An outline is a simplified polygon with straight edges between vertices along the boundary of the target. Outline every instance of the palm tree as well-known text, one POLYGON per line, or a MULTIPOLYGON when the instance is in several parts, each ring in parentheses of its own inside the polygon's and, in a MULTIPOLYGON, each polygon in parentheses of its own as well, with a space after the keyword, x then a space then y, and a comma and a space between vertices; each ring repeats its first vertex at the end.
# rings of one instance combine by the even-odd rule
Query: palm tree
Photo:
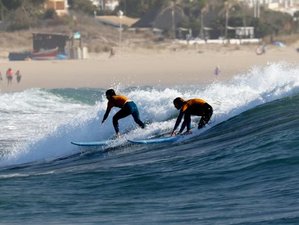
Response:
POLYGON ((169 4, 168 3, 164 9, 160 12, 160 15, 162 15, 165 11, 170 10, 171 10, 171 22, 172 26, 171 28, 172 38, 175 39, 176 35, 176 27, 175 14, 177 10, 182 12, 184 15, 183 10, 179 3, 183 2, 181 1, 183 0, 171 0, 169 4))
POLYGON ((208 0, 185 0, 185 8, 189 9, 188 10, 189 21, 190 21, 194 20, 198 22, 198 17, 199 19, 199 25, 200 37, 203 38, 204 36, 204 17, 208 10, 209 5, 208 0))
POLYGON ((201 1, 199 2, 201 10, 200 11, 200 17, 201 15, 200 20, 201 24, 200 28, 200 32, 201 38, 204 38, 205 40, 204 26, 205 28, 204 21, 204 16, 208 11, 209 5, 208 1, 204 0, 206 1, 201 1))
POLYGON ((230 10, 237 4, 238 4, 238 1, 236 0, 225 0, 224 2, 225 18, 225 39, 228 39, 228 30, 229 14, 230 10))
POLYGON ((5 18, 5 12, 9 11, 8 10, 3 3, 3 2, 4 1, 0 0, 0 6, 1 12, 0 16, 1 16, 0 20, 2 20, 2 22, 5 18))

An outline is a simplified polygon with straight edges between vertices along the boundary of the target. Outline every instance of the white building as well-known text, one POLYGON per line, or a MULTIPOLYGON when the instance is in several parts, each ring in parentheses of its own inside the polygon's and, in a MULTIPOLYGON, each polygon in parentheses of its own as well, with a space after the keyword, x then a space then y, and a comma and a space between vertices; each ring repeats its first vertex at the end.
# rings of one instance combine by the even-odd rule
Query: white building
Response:
POLYGON ((97 7, 101 6, 100 5, 100 1, 98 0, 90 0, 94 6, 95 5, 97 7))
POLYGON ((269 8, 285 7, 283 8, 293 7, 294 5, 299 3, 299 0, 239 0, 240 2, 244 2, 248 4, 250 7, 254 7, 257 4, 265 6, 269 8))
POLYGON ((115 0, 109 0, 111 1, 106 1, 106 3, 105 8, 112 11, 117 7, 119 6, 119 1, 115 0))
POLYGON ((247 4, 248 4, 248 6, 254 9, 254 16, 259 17, 260 9, 260 7, 264 7, 268 8, 272 10, 288 13, 292 15, 297 11, 299 10, 299 0, 238 0, 247 4))
POLYGON ((94 5, 99 8, 103 10, 108 10, 112 11, 117 7, 119 6, 119 1, 117 0, 90 0, 93 4, 94 5))

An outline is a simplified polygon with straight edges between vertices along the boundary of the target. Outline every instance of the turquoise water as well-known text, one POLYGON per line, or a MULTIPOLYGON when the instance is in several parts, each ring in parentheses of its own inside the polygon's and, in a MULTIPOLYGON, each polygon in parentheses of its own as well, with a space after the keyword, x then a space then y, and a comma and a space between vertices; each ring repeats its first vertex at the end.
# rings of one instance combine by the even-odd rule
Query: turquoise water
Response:
MULTIPOLYGON (((95 148, 82 148, 71 145, 70 141, 104 140, 112 137, 114 133, 111 121, 114 110, 102 126, 101 122, 107 103, 102 89, 57 89, 53 90, 33 89, 17 93, 0 94, 1 135, 0 142, 0 224, 299 224, 299 218, 299 146, 299 83, 298 68, 283 64, 275 64, 262 68, 255 68, 226 83, 216 82, 208 86, 146 87, 113 87, 136 102, 141 113, 141 118, 147 122, 147 127, 143 130, 137 127, 131 118, 120 120, 120 129, 124 134, 122 138, 105 147, 95 148), (172 105, 172 101, 177 95, 185 98, 200 97, 206 99, 214 108, 215 112, 209 125, 202 130, 194 130, 192 134, 180 142, 171 144, 139 145, 129 144, 125 139, 151 137, 171 131, 178 113, 172 105)), ((199 118, 194 118, 194 127, 199 118)))

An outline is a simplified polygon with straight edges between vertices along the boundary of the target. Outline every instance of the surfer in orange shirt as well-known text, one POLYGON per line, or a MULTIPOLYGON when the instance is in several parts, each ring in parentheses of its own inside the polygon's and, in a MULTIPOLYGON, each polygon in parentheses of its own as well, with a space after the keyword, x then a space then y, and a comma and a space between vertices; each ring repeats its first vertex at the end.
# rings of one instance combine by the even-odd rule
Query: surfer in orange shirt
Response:
POLYGON ((187 128, 187 132, 185 133, 190 133, 191 127, 191 115, 201 116, 201 118, 198 124, 198 129, 202 128, 203 127, 207 124, 211 117, 213 113, 213 108, 207 102, 202 99, 197 98, 195 99, 185 100, 179 97, 175 98, 177 99, 174 99, 173 103, 176 109, 180 110, 179 116, 177 118, 175 125, 171 134, 172 135, 174 135, 176 130, 180 123, 184 115, 184 120, 178 133, 182 133, 185 128, 186 126, 187 128))
POLYGON ((139 112, 137 107, 135 103, 131 100, 130 100, 125 96, 120 95, 116 95, 115 91, 112 89, 110 89, 106 91, 106 98, 108 99, 108 103, 106 111, 103 118, 102 123, 106 120, 112 108, 115 107, 121 108, 113 117, 113 126, 118 137, 119 135, 119 127, 118 120, 128 116, 131 115, 133 116, 134 120, 141 128, 145 128, 145 124, 140 120, 139 112))

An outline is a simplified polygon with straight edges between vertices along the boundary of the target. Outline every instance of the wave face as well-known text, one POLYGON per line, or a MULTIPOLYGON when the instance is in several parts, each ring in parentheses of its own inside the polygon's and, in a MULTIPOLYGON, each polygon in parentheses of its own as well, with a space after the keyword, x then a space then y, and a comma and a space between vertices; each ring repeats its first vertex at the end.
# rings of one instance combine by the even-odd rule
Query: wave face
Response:
MULTIPOLYGON (((298 201, 299 143, 299 68, 285 64, 274 64, 261 68, 253 68, 246 74, 242 74, 225 83, 216 82, 207 86, 193 85, 183 85, 168 88, 158 87, 114 87, 120 92, 136 102, 140 110, 141 118, 148 124, 145 130, 138 128, 130 117, 120 121, 120 130, 125 134, 109 146, 97 148, 81 148, 71 145, 70 141, 106 140, 114 135, 111 119, 116 110, 112 110, 106 123, 100 124, 108 102, 104 96, 105 90, 85 89, 59 89, 51 90, 33 89, 18 93, 0 94, 1 133, 0 144, 0 190, 3 196, 0 215, 2 223, 32 223, 91 224, 101 222, 107 224, 275 224, 298 224, 299 205, 298 201), (201 130, 194 129, 193 134, 174 144, 136 145, 129 144, 125 139, 151 137, 171 131, 178 113, 172 105, 172 100, 179 95, 185 99, 197 97, 207 100, 214 108, 214 114, 209 125, 201 130)), ((194 117, 192 122, 195 127, 199 119, 194 117)))

